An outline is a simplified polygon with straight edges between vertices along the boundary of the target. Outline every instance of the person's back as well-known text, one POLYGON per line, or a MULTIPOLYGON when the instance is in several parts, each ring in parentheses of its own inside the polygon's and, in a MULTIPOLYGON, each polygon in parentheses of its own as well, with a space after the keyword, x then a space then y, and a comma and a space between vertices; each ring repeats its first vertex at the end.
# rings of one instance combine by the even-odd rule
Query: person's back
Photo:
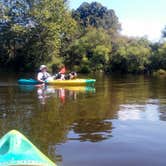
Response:
POLYGON ((64 65, 62 65, 58 73, 54 75, 54 77, 52 78, 56 79, 65 80, 66 68, 64 65))
POLYGON ((65 74, 66 72, 66 68, 63 64, 59 72, 59 74, 65 74))

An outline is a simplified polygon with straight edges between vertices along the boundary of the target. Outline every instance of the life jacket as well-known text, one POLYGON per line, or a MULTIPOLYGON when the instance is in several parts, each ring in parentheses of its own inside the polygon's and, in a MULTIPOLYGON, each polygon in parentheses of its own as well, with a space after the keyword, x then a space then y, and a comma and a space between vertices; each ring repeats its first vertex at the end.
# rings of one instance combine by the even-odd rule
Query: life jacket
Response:
POLYGON ((66 72, 66 68, 64 67, 58 72, 61 74, 65 74, 66 72))
POLYGON ((44 82, 49 76, 49 75, 46 71, 45 73, 41 73, 43 74, 42 79, 44 82))

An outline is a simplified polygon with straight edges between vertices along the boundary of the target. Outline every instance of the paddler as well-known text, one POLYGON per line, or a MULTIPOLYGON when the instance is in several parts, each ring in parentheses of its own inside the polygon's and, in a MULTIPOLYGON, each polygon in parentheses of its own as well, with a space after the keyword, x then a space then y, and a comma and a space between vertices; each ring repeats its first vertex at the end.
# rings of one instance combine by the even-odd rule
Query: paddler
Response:
POLYGON ((45 83, 46 80, 50 77, 52 76, 47 72, 47 66, 43 65, 41 65, 39 69, 39 71, 37 75, 37 80, 40 82, 45 83))

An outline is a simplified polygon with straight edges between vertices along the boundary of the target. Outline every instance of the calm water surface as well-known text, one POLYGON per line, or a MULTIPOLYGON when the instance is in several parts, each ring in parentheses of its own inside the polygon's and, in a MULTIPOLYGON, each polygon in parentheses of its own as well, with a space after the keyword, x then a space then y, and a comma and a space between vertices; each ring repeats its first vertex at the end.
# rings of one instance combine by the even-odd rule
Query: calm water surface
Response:
POLYGON ((25 135, 43 152, 60 166, 139 166, 166 166, 166 78, 162 78, 143 76, 91 76, 97 79, 95 88, 71 87, 57 87, 49 86, 44 88, 40 87, 26 86, 18 86, 17 79, 23 75, 14 75, 7 73, 0 73, 0 137, 12 129, 17 129, 25 135))

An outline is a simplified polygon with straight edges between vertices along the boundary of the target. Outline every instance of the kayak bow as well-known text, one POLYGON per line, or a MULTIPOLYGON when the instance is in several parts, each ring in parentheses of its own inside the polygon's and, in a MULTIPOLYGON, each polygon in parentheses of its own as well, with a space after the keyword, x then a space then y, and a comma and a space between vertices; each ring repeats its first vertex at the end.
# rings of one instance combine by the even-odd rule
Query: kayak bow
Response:
POLYGON ((13 130, 9 132, 0 139, 0 165, 3 166, 11 166, 9 165, 16 166, 22 165, 31 166, 57 166, 49 159, 32 144, 26 137, 19 132, 15 130, 13 130))
POLYGON ((33 85, 42 84, 42 83, 34 79, 19 79, 18 82, 19 84, 26 85, 33 85))

